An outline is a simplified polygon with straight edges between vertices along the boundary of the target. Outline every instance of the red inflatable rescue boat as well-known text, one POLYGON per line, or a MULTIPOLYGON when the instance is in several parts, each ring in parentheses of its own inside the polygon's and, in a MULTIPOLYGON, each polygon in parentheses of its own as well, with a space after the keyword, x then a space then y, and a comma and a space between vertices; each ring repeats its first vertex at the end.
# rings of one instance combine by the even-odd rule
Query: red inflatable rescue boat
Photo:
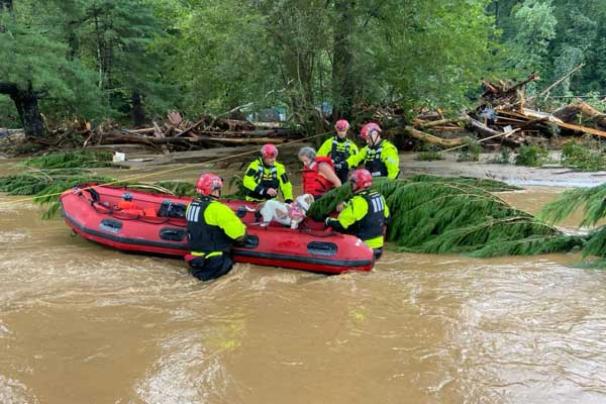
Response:
MULTIPOLYGON (((192 198, 180 197, 154 190, 142 190, 134 188, 85 184, 64 192, 60 198, 65 221, 76 233, 88 240, 119 250, 173 256, 183 256, 189 252, 185 217, 185 208, 192 198)), ((268 227, 256 222, 254 203, 237 200, 224 200, 247 225, 247 237, 243 245, 233 248, 235 262, 335 274, 353 270, 360 271, 370 271, 374 264, 373 251, 355 236, 339 234, 324 228, 323 224, 307 218, 296 231, 271 222, 268 227)))

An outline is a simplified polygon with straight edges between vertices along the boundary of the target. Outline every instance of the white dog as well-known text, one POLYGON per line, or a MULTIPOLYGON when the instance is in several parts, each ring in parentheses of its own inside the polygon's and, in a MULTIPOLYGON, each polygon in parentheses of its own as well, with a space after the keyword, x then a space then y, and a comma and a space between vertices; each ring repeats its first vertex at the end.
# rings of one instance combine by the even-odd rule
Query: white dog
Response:
POLYGON ((298 228, 299 224, 305 219, 307 211, 314 201, 314 197, 310 194, 303 194, 295 199, 293 203, 288 204, 275 200, 269 200, 264 202, 259 212, 261 215, 264 223, 268 223, 274 220, 286 226, 289 226, 293 229, 298 228))

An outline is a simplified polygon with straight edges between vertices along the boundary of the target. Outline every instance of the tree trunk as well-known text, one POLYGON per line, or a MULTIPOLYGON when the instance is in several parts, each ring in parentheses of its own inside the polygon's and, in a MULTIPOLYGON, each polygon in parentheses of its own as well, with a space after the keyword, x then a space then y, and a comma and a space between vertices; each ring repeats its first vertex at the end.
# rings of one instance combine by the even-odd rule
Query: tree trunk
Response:
POLYGON ((12 12, 13 6, 13 0, 0 0, 0 10, 1 12, 4 8, 5 9, 10 12, 12 12))
POLYGON ((461 145, 465 142, 465 138, 450 138, 450 139, 438 137, 422 131, 418 130, 413 127, 409 126, 404 126, 404 132, 409 136, 415 138, 424 142, 433 144, 445 147, 452 147, 461 145))
POLYGON ((606 114, 603 113, 597 110, 590 105, 584 102, 579 102, 565 106, 553 112, 553 115, 567 123, 579 124, 580 123, 587 123, 587 122, 596 124, 599 129, 606 129, 606 114))
POLYGON ((145 115, 145 111, 142 102, 142 97, 140 93, 136 90, 134 90, 131 97, 132 105, 132 113, 133 125, 136 127, 142 127, 145 123, 146 118, 145 115))
MULTIPOLYGON (((0 0, 0 14, 6 11, 10 14, 12 14, 13 9, 13 5, 12 0, 0 0)), ((6 31, 6 27, 4 25, 0 24, 0 33, 2 33, 6 31)))
POLYGON ((0 94, 6 94, 11 98, 15 105, 24 129, 26 136, 40 138, 45 137, 46 133, 44 123, 38 107, 38 95, 31 87, 31 82, 28 90, 22 90, 16 85, 12 83, 4 83, 0 82, 0 94))
POLYGON ((354 20, 353 16, 354 0, 338 0, 335 5, 337 13, 337 19, 334 31, 333 70, 333 95, 334 103, 333 116, 334 120, 344 117, 351 120, 353 100, 355 92, 355 88, 352 71, 353 57, 351 42, 351 38, 354 20))
POLYGON ((69 27, 68 40, 68 55, 67 55, 69 60, 74 60, 78 57, 79 53, 80 44, 79 39, 74 27, 70 23, 69 27))

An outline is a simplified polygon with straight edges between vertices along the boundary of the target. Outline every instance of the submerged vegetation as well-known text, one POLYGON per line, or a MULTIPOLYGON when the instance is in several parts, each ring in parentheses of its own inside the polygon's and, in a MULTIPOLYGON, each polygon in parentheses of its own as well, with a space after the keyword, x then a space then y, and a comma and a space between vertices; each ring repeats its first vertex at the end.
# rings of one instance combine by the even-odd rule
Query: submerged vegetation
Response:
MULTIPOLYGON (((555 201, 545 206, 540 215, 543 220, 552 223, 557 223, 562 221, 577 211, 581 209, 583 216, 579 226, 584 227, 593 228, 601 223, 606 215, 606 183, 598 186, 590 188, 580 188, 567 191, 559 198, 555 201)), ((599 257, 601 266, 606 266, 606 226, 602 225, 593 230, 587 238, 587 242, 583 251, 585 257, 593 256, 599 257)))
POLYGON ((53 153, 25 160, 24 164, 30 167, 34 167, 42 169, 49 169, 88 168, 94 168, 111 166, 112 158, 112 153, 107 151, 99 151, 81 150, 79 151, 70 151, 57 153, 53 153))
POLYGON ((195 184, 190 182, 178 181, 161 181, 153 184, 165 189, 173 193, 178 196, 194 196, 196 192, 195 189, 195 184))
POLYGON ((0 191, 13 195, 33 196, 32 202, 49 206, 43 216, 45 218, 49 218, 55 215, 59 209, 58 194, 79 184, 91 182, 106 183, 116 180, 106 176, 97 175, 82 169, 63 169, 61 170, 55 170, 50 173, 42 170, 13 175, 5 177, 0 177, 0 191))
MULTIPOLYGON (((464 253, 479 257, 506 255, 527 255, 569 250, 583 245, 583 238, 565 235, 555 228, 537 219, 530 214, 514 208, 493 193, 518 189, 496 181, 461 178, 448 178, 425 176, 417 176, 408 180, 390 181, 379 181, 372 187, 384 195, 390 210, 394 213, 387 237, 401 251, 424 253, 464 253)), ((352 196, 350 186, 344 186, 328 194, 312 207, 310 214, 319 220, 334 210, 338 202, 352 196)))
POLYGON ((35 171, 3 177, 0 177, 0 191, 8 193, 10 195, 28 195, 35 196, 34 201, 48 202, 46 196, 52 194, 62 192, 78 184, 90 182, 107 182, 114 181, 114 179, 106 176, 95 175, 85 170, 75 169, 56 170, 51 173, 43 171, 35 171))

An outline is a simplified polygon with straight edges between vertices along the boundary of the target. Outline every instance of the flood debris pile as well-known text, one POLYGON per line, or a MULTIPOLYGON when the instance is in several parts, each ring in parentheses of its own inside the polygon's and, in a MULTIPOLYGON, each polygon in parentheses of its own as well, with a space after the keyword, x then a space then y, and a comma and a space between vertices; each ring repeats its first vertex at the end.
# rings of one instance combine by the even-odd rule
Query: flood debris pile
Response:
POLYGON ((302 135, 299 130, 279 122, 251 122, 244 119, 236 119, 204 115, 195 122, 187 121, 179 112, 169 112, 163 121, 153 121, 149 127, 137 128, 125 128, 116 122, 107 120, 94 127, 90 122, 78 120, 66 122, 53 130, 45 146, 51 148, 80 147, 85 148, 90 146, 131 144, 147 147, 156 151, 166 153, 173 151, 180 151, 232 145, 236 146, 262 144, 270 142, 278 144, 302 135))
MULTIPOLYGON (((455 116, 449 116, 439 109, 432 110, 422 109, 415 112, 412 118, 405 118, 400 109, 392 107, 378 107, 373 115, 373 119, 381 121, 392 138, 405 137, 413 141, 448 149, 452 148, 456 149, 479 143, 490 149, 502 147, 517 148, 523 145, 536 144, 547 144, 561 135, 575 140, 584 135, 600 139, 606 138, 606 115, 586 102, 575 100, 564 106, 547 102, 550 93, 561 81, 557 81, 541 92, 528 96, 526 86, 541 79, 534 73, 521 81, 503 80, 481 80, 484 90, 474 108, 455 116), (470 133, 475 135, 470 143, 470 133)), ((553 146, 560 147, 558 143, 554 142, 553 146)))
MULTIPOLYGON (((461 253, 479 257, 487 257, 509 255, 528 255, 567 251, 582 246, 584 242, 581 237, 569 236, 528 213, 514 208, 498 197, 495 193, 518 189, 496 181, 461 178, 447 178, 428 176, 417 176, 408 180, 388 181, 378 181, 372 188, 384 195, 393 216, 386 239, 393 243, 398 251, 421 253, 461 253)), ((350 187, 345 186, 332 191, 312 206, 310 214, 318 220, 334 211, 338 202, 351 196, 350 187)))

